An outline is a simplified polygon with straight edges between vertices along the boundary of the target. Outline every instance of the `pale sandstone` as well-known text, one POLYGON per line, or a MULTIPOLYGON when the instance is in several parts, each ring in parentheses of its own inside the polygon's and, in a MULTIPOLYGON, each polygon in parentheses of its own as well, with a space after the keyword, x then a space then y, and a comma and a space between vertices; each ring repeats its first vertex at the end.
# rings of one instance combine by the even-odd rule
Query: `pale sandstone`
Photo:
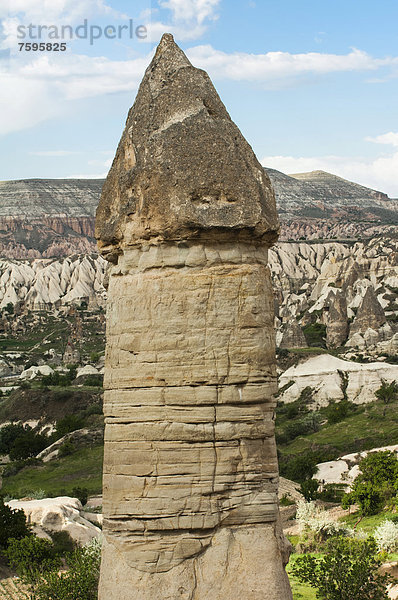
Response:
POLYGON ((267 250, 279 234, 275 203, 268 177, 224 108, 207 75, 192 66, 170 36, 164 36, 142 83, 105 185, 97 214, 96 231, 102 253, 110 261, 105 372, 105 415, 106 419, 103 502, 105 536, 99 596, 100 600, 176 600, 236 600, 288 600, 292 598, 284 566, 288 559, 288 547, 278 524, 278 469, 274 433, 274 416, 276 384, 273 301, 267 250))

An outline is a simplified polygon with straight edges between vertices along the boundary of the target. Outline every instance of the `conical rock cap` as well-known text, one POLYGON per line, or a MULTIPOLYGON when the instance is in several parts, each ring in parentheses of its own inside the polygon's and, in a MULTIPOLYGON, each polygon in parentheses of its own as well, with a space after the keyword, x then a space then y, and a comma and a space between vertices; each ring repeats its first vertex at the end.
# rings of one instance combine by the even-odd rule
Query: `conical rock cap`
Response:
POLYGON ((103 190, 97 213, 96 236, 103 254, 110 260, 115 260, 124 247, 139 244, 152 239, 170 241, 194 239, 240 239, 271 244, 277 237, 279 229, 274 196, 269 178, 255 156, 253 151, 231 119, 206 72, 193 66, 170 34, 165 34, 161 41, 141 83, 134 105, 129 112, 125 128, 103 190))

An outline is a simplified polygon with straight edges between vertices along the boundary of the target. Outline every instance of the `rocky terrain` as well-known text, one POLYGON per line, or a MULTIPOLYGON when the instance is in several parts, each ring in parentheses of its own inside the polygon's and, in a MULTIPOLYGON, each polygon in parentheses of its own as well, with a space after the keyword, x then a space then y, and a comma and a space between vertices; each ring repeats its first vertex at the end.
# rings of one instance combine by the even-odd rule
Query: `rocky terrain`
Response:
POLYGON ((286 175, 274 169, 266 169, 274 187, 282 228, 280 240, 296 239, 358 239, 369 238, 382 233, 394 233, 398 224, 398 200, 390 199, 386 194, 357 184, 323 171, 286 175))
MULTIPOLYGON (((0 182, 0 257, 12 259, 45 258, 67 256, 74 253, 88 253, 96 251, 94 236, 94 217, 104 179, 57 180, 31 179, 0 182)), ((316 239, 362 239, 385 233, 394 234, 398 223, 398 200, 390 199, 385 193, 370 189, 328 173, 320 171, 290 175, 286 175, 276 170, 265 168, 273 185, 282 226, 281 240, 316 239)))
POLYGON ((94 235, 94 218, 103 180, 56 180, 35 179, 31 180, 7 181, 0 182, 0 256, 18 259, 56 257, 66 256, 76 253, 88 253, 96 250, 94 235))
POLYGON ((19 304, 29 310, 50 310, 65 304, 79 304, 83 301, 94 306, 104 306, 105 302, 104 280, 106 268, 106 262, 96 254, 79 255, 74 254, 68 257, 57 259, 36 259, 30 260, 0 259, 0 308, 4 308, 10 303, 14 305, 19 304))

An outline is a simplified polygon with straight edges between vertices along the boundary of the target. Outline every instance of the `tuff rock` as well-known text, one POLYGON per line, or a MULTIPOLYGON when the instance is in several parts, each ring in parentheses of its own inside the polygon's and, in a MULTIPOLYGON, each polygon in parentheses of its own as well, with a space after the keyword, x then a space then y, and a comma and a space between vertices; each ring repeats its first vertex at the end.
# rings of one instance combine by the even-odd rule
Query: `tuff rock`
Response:
POLYGON ((103 190, 97 214, 96 233, 102 253, 110 261, 105 376, 104 540, 99 596, 100 600, 173 600, 292 599, 284 568, 289 550, 278 525, 278 473, 273 419, 276 385, 273 302, 267 252, 279 233, 275 202, 269 179, 224 107, 206 73, 193 67, 169 34, 164 36, 144 77, 103 190))

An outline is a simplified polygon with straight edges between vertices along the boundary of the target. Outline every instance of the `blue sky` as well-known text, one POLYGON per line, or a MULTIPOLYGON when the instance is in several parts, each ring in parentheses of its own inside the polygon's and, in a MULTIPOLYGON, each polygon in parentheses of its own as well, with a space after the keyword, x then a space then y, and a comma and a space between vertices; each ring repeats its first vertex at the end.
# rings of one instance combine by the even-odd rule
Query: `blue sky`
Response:
POLYGON ((3 0, 0 7, 0 179, 78 177, 101 177, 106 175, 143 72, 162 33, 170 30, 194 64, 208 71, 229 111, 263 164, 290 173, 323 169, 398 197, 398 124, 397 120, 398 46, 396 31, 398 4, 395 0, 381 0, 377 3, 366 0, 138 0, 10 0, 9 4, 3 0), (88 39, 64 39, 67 45, 66 52, 19 51, 18 42, 55 42, 43 36, 42 40, 18 37, 18 27, 26 28, 29 24, 60 28, 69 24, 74 30, 86 20, 88 25, 104 30, 107 25, 116 28, 133 20, 133 28, 143 24, 147 30, 147 39, 132 38, 108 39, 104 36, 90 44, 88 39))

